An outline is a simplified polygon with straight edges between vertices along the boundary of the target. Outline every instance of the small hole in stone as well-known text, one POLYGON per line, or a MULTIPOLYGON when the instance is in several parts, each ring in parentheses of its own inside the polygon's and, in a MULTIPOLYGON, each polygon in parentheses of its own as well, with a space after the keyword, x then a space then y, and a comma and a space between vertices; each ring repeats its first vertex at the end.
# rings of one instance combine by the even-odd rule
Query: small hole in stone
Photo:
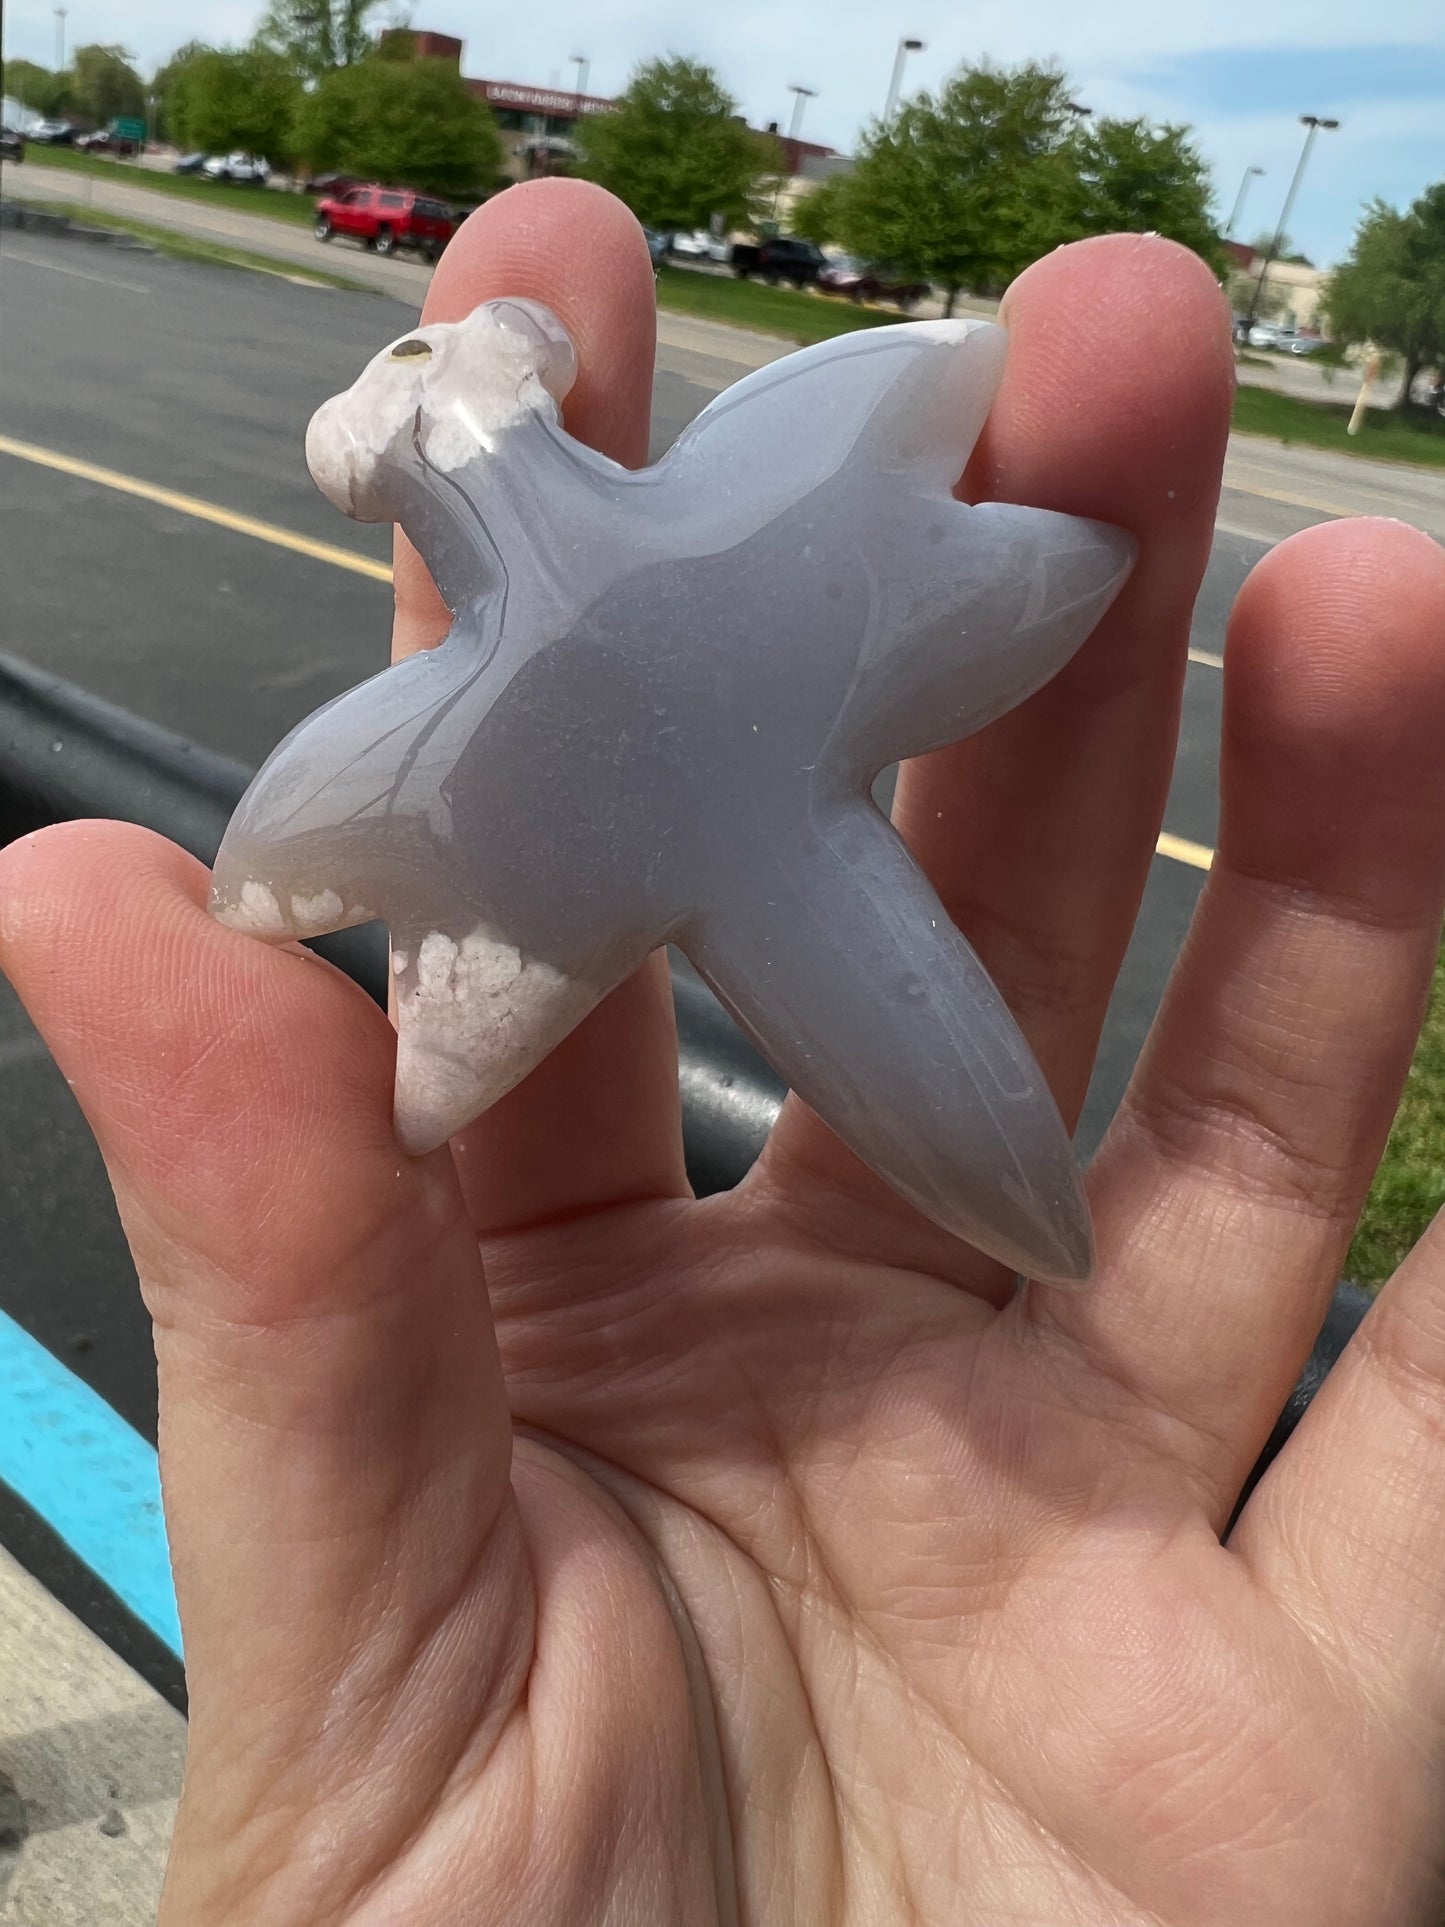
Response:
POLYGON ((432 354, 431 346, 426 342, 416 338, 411 338, 398 343, 391 351, 389 359, 430 358, 432 354))

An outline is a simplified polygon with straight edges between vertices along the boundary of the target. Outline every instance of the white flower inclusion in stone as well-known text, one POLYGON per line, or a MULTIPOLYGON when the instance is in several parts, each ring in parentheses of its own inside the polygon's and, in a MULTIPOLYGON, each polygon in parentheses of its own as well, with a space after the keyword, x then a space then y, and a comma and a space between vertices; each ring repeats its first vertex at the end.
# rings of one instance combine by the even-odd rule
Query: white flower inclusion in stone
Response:
POLYGON ((476 1115, 516 1085, 536 1061, 539 1036, 560 1041, 596 1001, 595 992, 568 979, 544 962, 524 960, 518 950, 478 929, 456 941, 442 932, 430 932, 419 945, 414 972, 409 972, 402 952, 402 973, 409 981, 397 1004, 398 1042, 396 1126, 403 1149, 430 1150, 458 1115, 476 1115))
POLYGON ((716 397, 653 468, 630 472, 569 437, 559 410, 577 374, 574 349, 556 315, 522 298, 486 302, 460 323, 421 326, 376 356, 349 391, 320 408, 306 438, 311 471, 329 499, 359 520, 398 523, 420 553, 453 619, 444 644, 398 662, 311 716, 271 755, 233 817, 212 877, 213 914, 263 940, 314 936, 377 915, 389 925, 397 1031, 395 1130, 408 1152, 432 1151, 510 1089, 661 944, 676 943, 779 1072, 863 1162, 936 1223, 1016 1269, 1062 1283, 1089 1275, 1092 1231, 1071 1144, 1040 1070, 999 994, 869 791, 883 767, 961 741, 1025 699, 1068 663, 1129 576, 1133 538, 1077 517, 953 496, 1003 375, 1007 336, 988 323, 936 321, 856 332, 784 357, 716 397))

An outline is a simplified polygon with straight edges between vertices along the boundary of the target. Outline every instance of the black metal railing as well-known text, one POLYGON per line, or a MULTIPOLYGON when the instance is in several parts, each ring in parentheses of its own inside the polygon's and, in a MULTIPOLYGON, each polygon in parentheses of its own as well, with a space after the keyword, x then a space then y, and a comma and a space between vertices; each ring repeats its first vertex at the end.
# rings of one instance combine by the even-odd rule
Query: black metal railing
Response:
MULTIPOLYGON (((232 812, 252 772, 23 662, 0 654, 0 844, 50 823, 95 815, 134 822, 159 831, 209 864, 232 812)), ((778 1110, 785 1088, 698 980, 673 966, 685 1146, 689 1175, 700 1196, 732 1187, 757 1157, 778 1110)), ((1306 1369, 1253 1476, 1261 1471, 1291 1431, 1367 1308, 1369 1298, 1353 1286, 1341 1285, 1306 1369)), ((377 925, 318 940, 314 946, 384 1004, 387 972, 384 935, 377 925)))

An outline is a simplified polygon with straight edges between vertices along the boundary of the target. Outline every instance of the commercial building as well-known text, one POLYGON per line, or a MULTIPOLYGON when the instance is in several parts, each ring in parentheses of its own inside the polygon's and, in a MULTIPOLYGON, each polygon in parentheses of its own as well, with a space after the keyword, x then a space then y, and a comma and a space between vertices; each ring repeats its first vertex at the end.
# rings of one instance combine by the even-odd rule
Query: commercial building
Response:
MULTIPOLYGON (((1266 286, 1272 298, 1268 304, 1268 317, 1306 331, 1316 327, 1327 272, 1308 263, 1277 259, 1269 265, 1266 286)), ((1264 259, 1248 244, 1225 240, 1224 247, 1238 279, 1237 305, 1246 305, 1250 282, 1257 284, 1264 269, 1264 259)))
MULTIPOLYGON (((464 77, 466 86, 486 102, 498 123, 507 157, 504 170, 514 181, 565 170, 578 153, 577 128, 590 116, 608 111, 614 103, 610 98, 518 81, 464 77)), ((848 159, 825 145, 786 138, 774 122, 765 131, 777 139, 782 150, 784 184, 779 197, 780 213, 830 172, 849 166, 848 159)), ((383 40, 395 32, 408 32, 416 58, 443 58, 460 70, 465 45, 458 37, 425 31, 400 29, 383 31, 383 40)))
MULTIPOLYGON (((609 110, 611 99, 561 89, 499 79, 464 77, 466 86, 488 104, 498 125, 506 154, 505 171, 512 179, 523 180, 563 169, 576 156, 575 128, 588 116, 609 110)), ((428 31, 389 29, 383 31, 382 39, 406 32, 416 57, 442 59, 460 70, 464 47, 460 38, 428 31)))

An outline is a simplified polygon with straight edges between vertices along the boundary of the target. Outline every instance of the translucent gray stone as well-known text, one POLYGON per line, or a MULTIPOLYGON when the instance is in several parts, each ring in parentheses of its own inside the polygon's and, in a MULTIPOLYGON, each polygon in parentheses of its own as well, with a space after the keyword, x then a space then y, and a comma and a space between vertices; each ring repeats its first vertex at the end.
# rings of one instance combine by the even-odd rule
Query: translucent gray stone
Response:
POLYGON ((1088 1275, 1092 1233, 1070 1143, 1039 1069, 1001 998, 869 792, 883 766, 962 739, 1021 701, 1070 659, 1128 576, 1134 545, 1115 528, 1023 507, 959 504, 951 492, 996 393, 1007 337, 990 324, 933 322, 861 331, 785 358, 721 394, 655 467, 631 473, 569 438, 559 419, 576 360, 559 321, 536 303, 504 299, 396 342, 312 420, 306 450, 317 483, 348 515, 400 524, 423 555, 455 620, 443 646, 394 665, 311 716, 270 756, 236 812, 216 864, 211 908, 226 924, 278 941, 382 917, 390 927, 399 1035, 395 1125, 412 1154, 437 1147, 517 1082, 659 944, 677 943, 788 1082, 874 1171, 936 1222, 1017 1269, 1060 1282, 1088 1275))

